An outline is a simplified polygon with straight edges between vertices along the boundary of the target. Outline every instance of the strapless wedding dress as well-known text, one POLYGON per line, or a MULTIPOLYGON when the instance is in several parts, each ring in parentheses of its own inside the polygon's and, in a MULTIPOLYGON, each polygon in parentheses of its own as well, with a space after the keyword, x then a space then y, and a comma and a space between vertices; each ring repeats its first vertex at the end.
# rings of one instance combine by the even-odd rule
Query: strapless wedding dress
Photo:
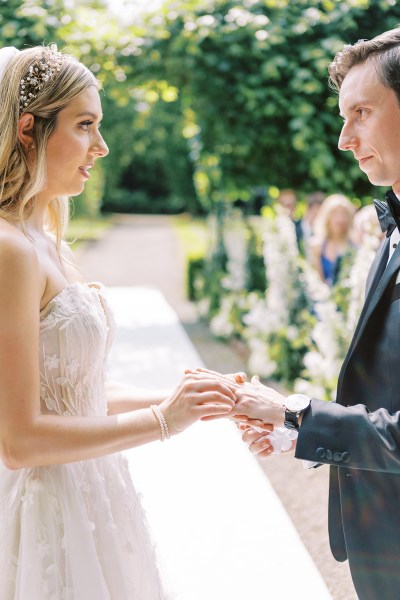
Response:
MULTIPOLYGON (((135 492, 123 454, 117 453, 101 458, 68 464, 9 470, 0 462, 0 600, 166 600, 161 582, 155 554, 138 496, 135 492)), ((75 283, 69 285, 41 311, 40 330, 40 396, 43 413, 89 417, 106 415, 105 366, 110 344, 112 319, 100 285, 75 283)))

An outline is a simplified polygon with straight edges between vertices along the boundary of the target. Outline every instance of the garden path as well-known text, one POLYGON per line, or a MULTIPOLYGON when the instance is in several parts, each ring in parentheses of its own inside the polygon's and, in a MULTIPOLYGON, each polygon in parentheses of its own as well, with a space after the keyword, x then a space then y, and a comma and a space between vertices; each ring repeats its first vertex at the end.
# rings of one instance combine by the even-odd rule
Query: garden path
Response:
MULTIPOLYGON (((173 586, 177 591, 177 600, 243 600, 255 596, 263 598, 261 590, 266 585, 265 597, 285 600, 296 596, 305 600, 322 600, 330 597, 313 563, 318 567, 333 600, 355 600, 347 566, 335 562, 329 552, 326 531, 327 474, 324 468, 305 473, 300 462, 288 457, 275 457, 259 463, 248 453, 229 423, 217 422, 197 425, 160 448, 157 443, 131 451, 128 456, 135 481, 145 495, 144 503, 155 532, 173 586), (292 583, 285 589, 286 564, 298 564, 299 576, 290 577, 292 583), (194 539, 198 540, 195 549, 190 541, 194 539), (177 522, 186 524, 176 528, 177 522)), ((197 322, 194 307, 184 297, 184 260, 169 218, 162 216, 116 216, 114 225, 101 241, 80 248, 78 261, 88 279, 101 281, 110 287, 110 299, 116 309, 118 334, 111 359, 113 374, 144 386, 149 385, 149 356, 157 365, 157 383, 152 372, 151 385, 175 385, 183 366, 195 366, 202 359, 207 366, 225 372, 244 369, 243 359, 227 345, 214 340, 205 326, 197 322), (130 370, 121 369, 123 356, 129 357, 130 370), (184 330, 177 320, 177 314, 195 346, 191 344, 184 330)))

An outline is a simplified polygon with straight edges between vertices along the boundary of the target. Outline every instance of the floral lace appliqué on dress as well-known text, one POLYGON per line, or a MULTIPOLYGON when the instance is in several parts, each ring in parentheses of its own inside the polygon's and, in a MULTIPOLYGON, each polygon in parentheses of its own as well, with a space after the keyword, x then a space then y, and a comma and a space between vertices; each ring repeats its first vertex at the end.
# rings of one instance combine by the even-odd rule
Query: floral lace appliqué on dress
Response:
MULTIPOLYGON (((60 465, 8 470, 0 461, 0 600, 165 600, 166 596, 161 585, 154 552, 141 506, 130 477, 124 456, 118 453, 101 458, 60 465)), ((69 284, 41 312, 40 329, 40 392, 42 412, 47 414, 92 416, 106 416, 107 407, 104 383, 106 362, 111 340, 112 318, 100 285, 69 284)))

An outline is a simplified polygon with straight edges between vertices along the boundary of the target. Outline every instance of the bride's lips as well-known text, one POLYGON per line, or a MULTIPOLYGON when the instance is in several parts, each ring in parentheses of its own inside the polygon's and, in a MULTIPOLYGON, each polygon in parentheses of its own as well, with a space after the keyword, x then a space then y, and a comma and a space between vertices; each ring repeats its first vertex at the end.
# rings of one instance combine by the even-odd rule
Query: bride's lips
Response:
POLYGON ((85 178, 89 179, 90 177, 89 171, 88 170, 94 165, 85 165, 87 166, 83 166, 79 167, 80 172, 82 173, 85 178))
POLYGON ((360 166, 364 164, 371 158, 372 158, 371 156, 367 156, 365 157, 357 158, 358 161, 360 166))

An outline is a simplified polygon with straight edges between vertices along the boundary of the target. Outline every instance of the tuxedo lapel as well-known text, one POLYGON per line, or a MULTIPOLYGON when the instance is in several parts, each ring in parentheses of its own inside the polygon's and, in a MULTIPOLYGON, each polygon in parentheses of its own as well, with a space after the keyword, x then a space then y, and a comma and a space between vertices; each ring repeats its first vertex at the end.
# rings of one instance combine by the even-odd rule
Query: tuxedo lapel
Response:
POLYGON ((366 288, 365 301, 364 306, 367 306, 371 294, 375 289, 385 269, 389 253, 389 249, 390 239, 385 237, 382 241, 377 251, 369 271, 366 284, 366 288))
POLYGON ((371 315, 378 303, 390 280, 400 267, 400 244, 397 248, 385 270, 390 242, 390 238, 385 238, 379 249, 371 267, 368 278, 366 299, 354 334, 348 351, 340 372, 338 384, 337 399, 340 403, 342 383, 348 363, 371 315))
MULTIPOLYGON (((361 336, 367 322, 380 300, 391 279, 400 268, 400 244, 396 249, 379 280, 379 275, 381 271, 380 267, 385 265, 385 249, 389 246, 383 245, 380 264, 376 264, 376 270, 372 282, 368 291, 365 303, 347 356, 347 360, 361 336)), ((391 242, 388 238, 387 243, 391 242)))

